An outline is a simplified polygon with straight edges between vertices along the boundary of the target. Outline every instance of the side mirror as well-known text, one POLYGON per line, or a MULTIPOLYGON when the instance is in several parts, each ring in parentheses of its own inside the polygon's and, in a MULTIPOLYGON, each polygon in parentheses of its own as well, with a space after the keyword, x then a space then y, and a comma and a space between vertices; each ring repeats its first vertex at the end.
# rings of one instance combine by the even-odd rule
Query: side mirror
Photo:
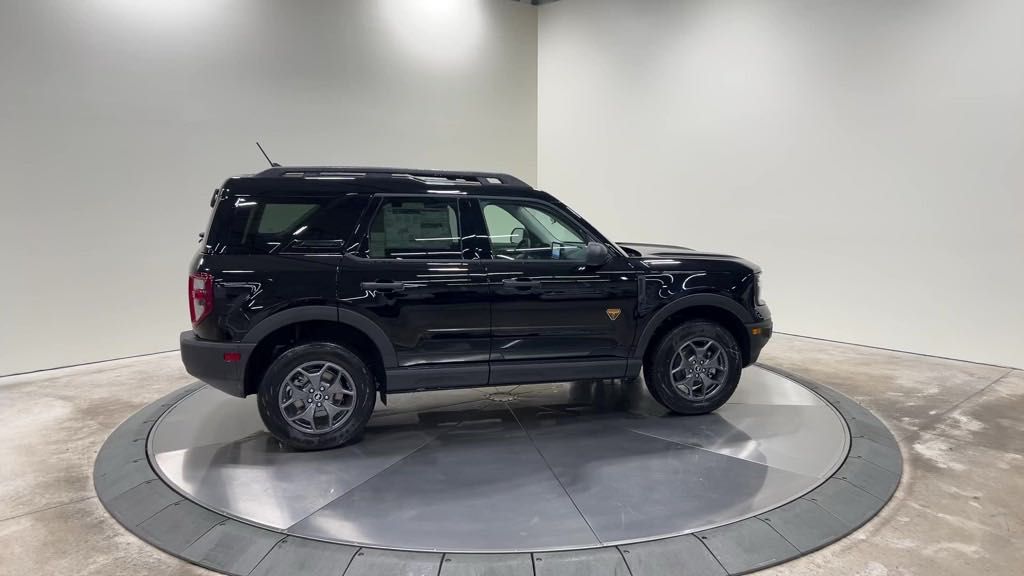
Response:
POLYGON ((586 247, 585 265, 589 267, 599 267, 605 264, 607 260, 608 252, 607 248, 603 243, 593 242, 589 242, 586 247))
POLYGON ((525 229, 521 227, 517 227, 512 230, 510 234, 510 243, 512 247, 516 247, 524 240, 525 236, 525 229))

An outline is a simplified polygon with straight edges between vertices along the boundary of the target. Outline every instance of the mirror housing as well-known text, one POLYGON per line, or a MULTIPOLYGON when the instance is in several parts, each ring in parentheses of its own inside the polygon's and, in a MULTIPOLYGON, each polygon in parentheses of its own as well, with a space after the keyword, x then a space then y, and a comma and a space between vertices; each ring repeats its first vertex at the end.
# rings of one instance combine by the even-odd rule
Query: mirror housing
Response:
POLYGON ((608 255, 608 248, 602 243, 592 241, 587 244, 585 262, 586 266, 591 267, 600 267, 606 263, 608 255))
POLYGON ((510 244, 514 247, 518 246, 525 238, 525 229, 522 227, 516 227, 511 231, 510 236, 510 244))

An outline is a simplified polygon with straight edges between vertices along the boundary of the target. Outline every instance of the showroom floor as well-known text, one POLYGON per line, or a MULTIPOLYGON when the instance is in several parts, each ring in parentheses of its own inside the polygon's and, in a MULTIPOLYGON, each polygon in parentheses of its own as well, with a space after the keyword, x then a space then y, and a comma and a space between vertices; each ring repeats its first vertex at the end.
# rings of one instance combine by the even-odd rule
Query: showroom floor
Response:
MULTIPOLYGON (((762 356, 762 362, 821 382, 847 394, 882 417, 900 440, 905 460, 904 479, 892 502, 860 531, 826 549, 763 573, 770 574, 858 574, 866 576, 906 574, 1018 574, 1024 555, 1018 543, 1024 523, 1024 371, 911 355, 778 334, 762 356)), ((144 544, 109 517, 94 495, 91 474, 96 451, 113 428, 145 404, 193 380, 183 371, 176 352, 0 379, 0 420, 5 424, 8 440, 0 448, 0 575, 32 573, 118 574, 123 573, 209 574, 144 544)))

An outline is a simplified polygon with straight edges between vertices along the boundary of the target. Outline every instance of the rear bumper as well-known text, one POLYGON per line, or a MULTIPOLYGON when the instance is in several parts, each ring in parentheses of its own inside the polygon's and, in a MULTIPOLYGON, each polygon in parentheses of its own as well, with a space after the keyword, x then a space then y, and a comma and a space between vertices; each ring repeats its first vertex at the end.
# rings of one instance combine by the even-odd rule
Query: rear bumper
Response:
POLYGON ((748 364, 753 364, 758 360, 760 353, 771 337, 773 328, 772 320, 768 320, 762 322, 746 324, 747 333, 750 345, 749 348, 750 352, 748 364))
POLYGON ((180 333, 180 350, 182 361, 188 373, 203 382, 233 396, 244 397, 245 366, 256 345, 231 342, 218 342, 199 339, 191 330, 180 333), (240 355, 238 361, 225 361, 226 353, 236 353, 240 355))

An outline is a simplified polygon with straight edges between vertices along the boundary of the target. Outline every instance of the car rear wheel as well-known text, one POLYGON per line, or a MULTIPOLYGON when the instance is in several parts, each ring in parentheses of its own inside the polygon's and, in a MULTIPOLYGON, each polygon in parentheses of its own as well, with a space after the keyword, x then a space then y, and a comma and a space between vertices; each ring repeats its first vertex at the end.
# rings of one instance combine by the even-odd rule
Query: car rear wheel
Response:
POLYGON ((681 414, 703 414, 711 412, 723 405, 733 394, 739 381, 742 364, 739 348, 733 335, 723 325, 707 320, 692 320, 684 323, 668 332, 659 342, 644 366, 645 382, 652 396, 669 410, 681 414))
POLYGON ((342 346, 333 343, 319 342, 298 345, 284 352, 273 362, 264 374, 258 393, 259 412, 268 430, 281 442, 297 450, 316 450, 333 448, 359 439, 372 412, 375 401, 374 381, 365 363, 354 353, 342 346))

